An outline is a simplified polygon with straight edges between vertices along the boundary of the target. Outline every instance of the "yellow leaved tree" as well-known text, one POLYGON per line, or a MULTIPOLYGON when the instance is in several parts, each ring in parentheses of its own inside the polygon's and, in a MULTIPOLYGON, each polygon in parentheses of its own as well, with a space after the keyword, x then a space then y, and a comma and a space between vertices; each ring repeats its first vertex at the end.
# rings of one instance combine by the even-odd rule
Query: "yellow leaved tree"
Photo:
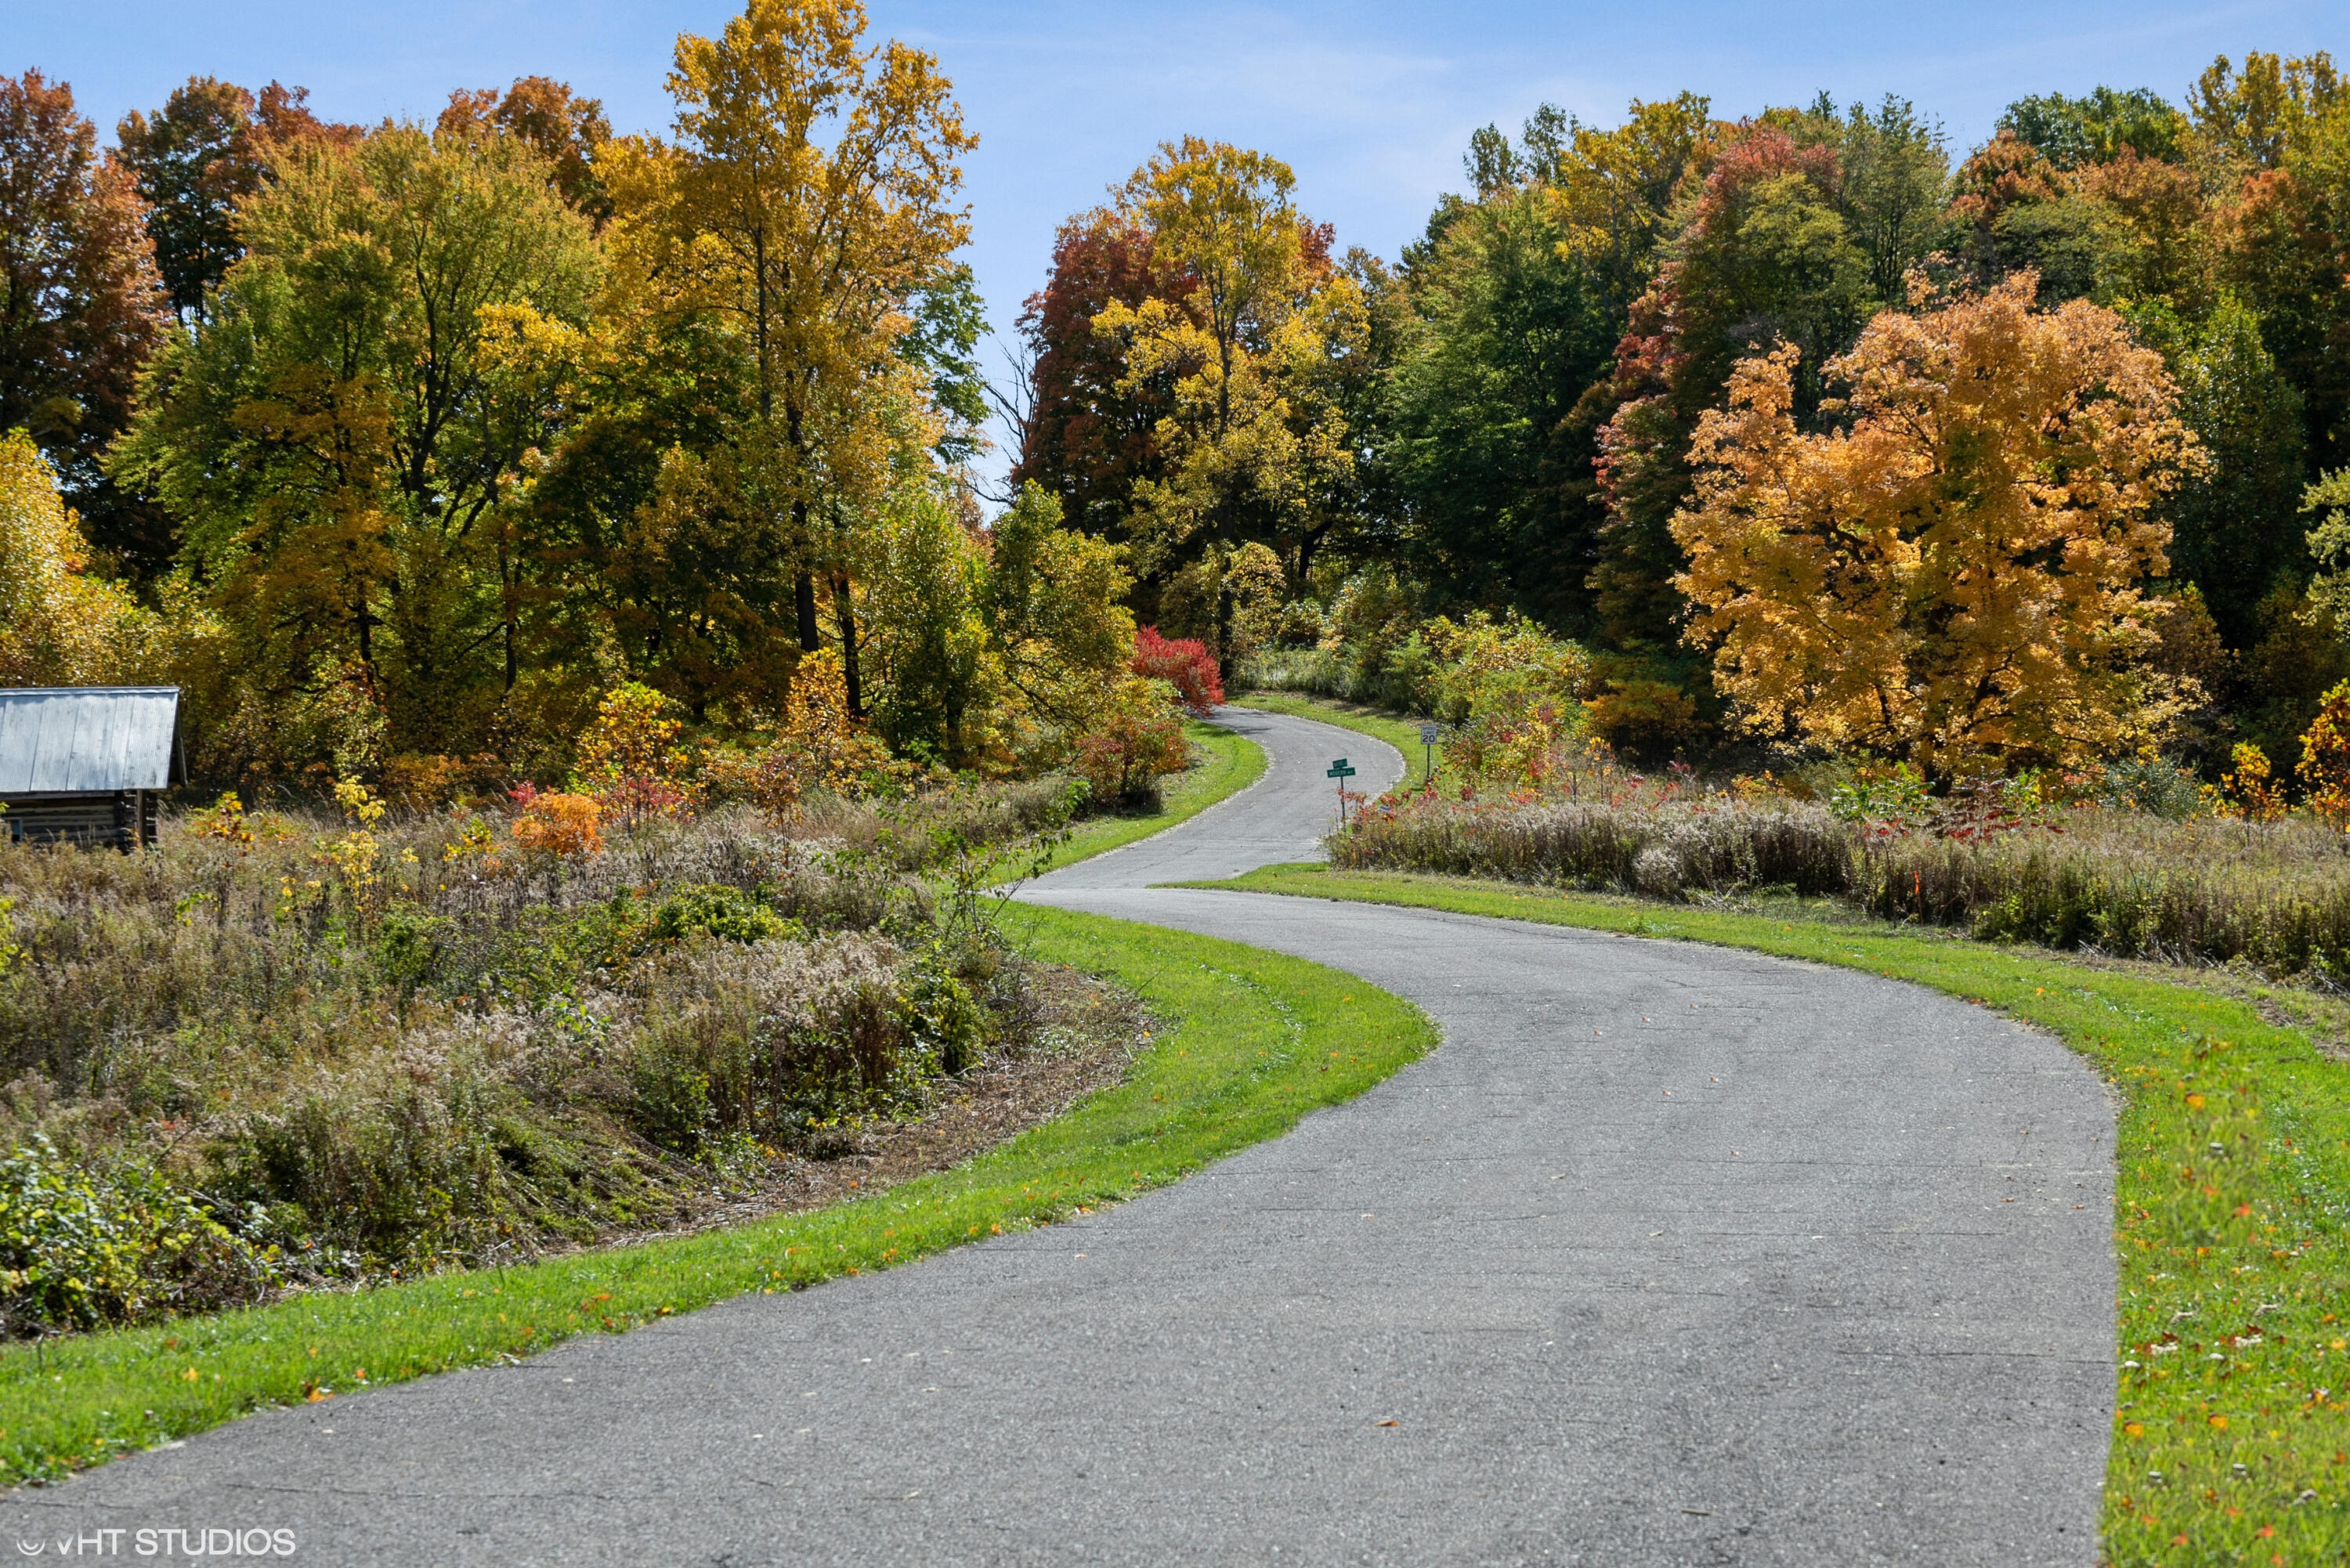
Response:
POLYGON ((579 737, 574 778, 575 793, 599 800, 604 813, 632 823, 647 817, 690 815, 702 794, 696 756, 681 740, 684 724, 674 713, 669 699, 648 686, 631 680, 604 695, 595 718, 579 737))
POLYGON ((89 551, 76 515, 63 504, 48 465, 29 436, 19 431, 0 435, 0 685, 90 685, 152 679, 160 650, 159 624, 121 586, 85 573, 89 551))
MULTIPOLYGON (((2350 680, 2330 689, 2303 739, 2303 758, 2296 771, 2309 792, 2310 807, 2324 823, 2350 830, 2350 680)), ((2240 767, 2243 753, 2248 748, 2241 744, 2237 749, 2240 767)))
POLYGON ((913 296, 934 283, 969 234, 959 160, 975 145, 934 57, 899 43, 865 44, 866 12, 857 0, 754 0, 714 38, 681 35, 667 87, 677 106, 674 140, 631 137, 609 144, 602 170, 615 203, 616 303, 656 317, 715 319, 735 337, 752 374, 753 421, 689 478, 732 493, 700 500, 694 508, 778 543, 789 557, 793 605, 758 607, 794 619, 803 650, 819 647, 818 582, 829 587, 851 710, 861 711, 850 527, 887 488, 890 456, 903 444, 891 415, 905 400, 905 367, 896 352, 913 296))
POLYGON ((1349 519, 1347 499, 1355 460, 1342 389, 1366 359, 1369 317, 1363 288, 1327 256, 1328 236, 1301 215, 1293 200, 1295 175, 1285 163, 1262 153, 1191 136, 1162 146, 1118 193, 1118 211, 1149 234, 1153 257, 1181 286, 1134 306, 1115 299, 1093 319, 1095 335, 1122 354, 1124 390, 1171 387, 1171 407, 1156 431, 1168 460, 1163 475, 1138 483, 1130 526, 1144 575, 1204 561, 1214 605, 1195 629, 1230 661, 1233 608, 1229 585, 1246 543, 1258 540, 1301 583, 1318 552, 1349 519))
POLYGON ((1633 101, 1624 125, 1610 130, 1572 122, 1547 125, 1545 140, 1555 140, 1552 166, 1534 171, 1565 237, 1563 249, 1593 267, 1619 307, 1631 303, 1653 275, 1656 254, 1668 236, 1678 192, 1692 170, 1700 175, 1734 129, 1712 118, 1709 99, 1686 92, 1669 101, 1633 101))
POLYGON ((1806 435, 1794 422, 1791 348, 1742 362, 1731 380, 1729 407, 1702 418, 1691 449, 1696 494, 1672 524, 1690 565, 1674 581, 1693 605, 1690 640, 1713 647, 1715 680, 1752 732, 1898 757, 1939 773, 2009 763, 2069 763, 2144 744, 2187 693, 2170 691, 2140 662, 2156 640, 2148 619, 2166 606, 2138 586, 2165 569, 2169 531, 2156 504, 2202 456, 2174 409, 2174 389, 2158 355, 2136 344, 2119 316, 2083 300, 2035 310, 2036 279, 2025 273, 1985 293, 1911 314, 1883 312, 1826 371, 1849 395, 1827 407, 1842 428, 1806 435))

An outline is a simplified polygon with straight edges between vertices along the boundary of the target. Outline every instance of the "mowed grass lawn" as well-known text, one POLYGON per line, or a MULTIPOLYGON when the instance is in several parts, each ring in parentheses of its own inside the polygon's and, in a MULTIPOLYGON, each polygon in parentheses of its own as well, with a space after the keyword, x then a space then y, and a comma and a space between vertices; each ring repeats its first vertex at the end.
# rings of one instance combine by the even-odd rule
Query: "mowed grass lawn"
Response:
POLYGON ((2304 1031, 2271 1023, 2251 1001, 2138 972, 2116 972, 2048 954, 1852 921, 1731 913, 1429 876, 1333 872, 1320 866, 1288 866, 1208 885, 1279 894, 1390 903, 1731 946, 1880 973, 1993 1007, 2053 1033, 2095 1064, 2118 1092, 2116 1243, 2119 1258, 2118 1393, 2105 1500, 2104 1546, 2111 1563, 2303 1564, 2350 1560, 2350 1064, 2321 1051, 2304 1031))
POLYGON ((1180 1179, 1222 1156, 1287 1130, 1309 1111, 1352 1097, 1432 1048, 1438 1033, 1410 1004, 1334 970, 1228 942, 1076 913, 1021 906, 1007 912, 1006 927, 1038 957, 1111 978, 1142 994, 1162 1024, 1123 1083, 964 1165, 847 1204, 675 1240, 590 1251, 525 1267, 442 1275, 361 1292, 302 1295, 265 1308, 9 1348, 0 1355, 0 1482, 43 1479, 202 1429, 265 1406, 327 1397, 438 1371, 524 1356, 581 1333, 614 1332, 747 1293, 783 1291, 900 1263, 986 1236, 1057 1221, 1180 1179))

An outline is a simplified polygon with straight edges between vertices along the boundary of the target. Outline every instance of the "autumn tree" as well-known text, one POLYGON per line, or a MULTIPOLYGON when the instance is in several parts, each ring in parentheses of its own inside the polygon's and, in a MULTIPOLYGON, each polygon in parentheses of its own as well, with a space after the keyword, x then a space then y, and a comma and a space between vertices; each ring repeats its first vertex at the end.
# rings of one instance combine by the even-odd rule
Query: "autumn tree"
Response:
POLYGON ((2195 146, 2210 182, 2235 184, 2212 215, 2213 266, 2220 281, 2260 317, 2262 343, 2303 400, 2305 449, 2314 470, 2350 463, 2350 93, 2324 54, 2294 60, 2253 53, 2238 70, 2223 57, 2203 75, 2189 100, 2195 146))
MULTIPOLYGON (((1272 549, 1295 584, 1303 580, 1326 543, 1353 522, 1355 454, 1343 410, 1342 382, 1366 368, 1367 321, 1362 287, 1329 258, 1329 231, 1309 223, 1294 205, 1294 173, 1275 158, 1222 143, 1190 138, 1165 145, 1120 191, 1119 210, 1149 233, 1154 258, 1189 285, 1179 297, 1149 296, 1138 307, 1115 299, 1094 319, 1094 330, 1118 347, 1126 370, 1120 384, 1136 390, 1166 384, 1170 405, 1155 428, 1165 460, 1164 475, 1137 482, 1128 526, 1142 572, 1160 581, 1194 564, 1221 579, 1223 556, 1253 541, 1272 549)), ((1196 629, 1223 650, 1232 607, 1226 595, 1196 629)))
POLYGON ((349 148, 363 135, 359 127, 325 122, 307 108, 307 89, 272 82, 257 95, 217 78, 192 77, 151 115, 134 109, 117 124, 119 155, 132 173, 141 200, 160 275, 182 326, 199 326, 207 315, 207 296, 244 250, 234 232, 235 207, 263 188, 275 151, 314 139, 349 148))
POLYGON ((2085 99, 2031 98, 2011 103, 1992 140, 1972 153, 1957 172, 1950 212, 1965 238, 1958 245, 1980 283, 2027 269, 2038 274, 2043 304, 2081 296, 2116 306, 2158 305, 2192 318, 2212 304, 2207 180, 2188 163, 2189 120, 2148 92, 2117 93, 2103 87, 2085 99))
POLYGON ((348 151, 323 138, 278 148, 268 186, 239 210, 238 234, 247 251, 217 289, 212 324, 199 336, 172 339, 152 369, 140 421, 114 456, 115 472, 154 493, 182 524, 184 564, 213 589, 248 656, 244 688, 261 703, 308 689, 348 662, 387 712, 393 749, 442 752, 477 742, 519 670, 513 606, 522 547, 504 524, 534 452, 552 441, 567 410, 548 379, 577 347, 599 274, 587 223, 554 193, 544 161, 519 139, 432 138, 415 127, 388 125, 348 151))
POLYGON ((1618 309, 1627 308, 1654 278, 1660 250, 1675 229, 1675 209, 1687 180, 1702 177, 1732 128, 1712 118, 1709 99, 1686 92, 1669 100, 1632 102, 1624 124, 1607 130, 1569 121, 1567 141, 1543 181, 1572 254, 1604 278, 1608 297, 1618 309))
POLYGON ((1171 407, 1172 377, 1130 378, 1118 340, 1095 333, 1093 320, 1115 302, 1135 310, 1153 297, 1180 301, 1191 285, 1158 260, 1149 228, 1131 214, 1101 208, 1068 220, 1056 234, 1045 286, 1026 299, 1019 326, 1028 353, 1026 408, 1011 483, 1035 483, 1057 496, 1070 524, 1107 537, 1121 538, 1138 480, 1164 477, 1157 426, 1171 407))
POLYGON ((1989 143, 1975 151, 1954 173, 1950 214, 1964 239, 1956 246, 1974 281, 1986 286, 2008 276, 2030 271, 2037 279, 2042 299, 2050 302, 2097 295, 2103 252, 2096 205, 2085 198, 2077 181, 2011 130, 2002 128, 1989 143))
POLYGON ((2218 57, 2198 78, 2187 96, 2192 152, 2239 175, 2287 166, 2313 130, 2343 108, 2350 90, 2326 52, 2292 58, 2253 50, 2238 68, 2225 55, 2218 57))
POLYGON ((1690 441, 1701 414, 1718 406, 1736 362, 1782 343, 1794 348, 1792 416, 1808 422, 1821 397, 1818 366, 1851 344, 1872 308, 1869 256, 1854 239, 1838 204, 1839 164, 1832 146, 1801 144, 1781 128, 1763 125, 1724 148, 1686 204, 1659 275, 1635 306, 1617 358, 1610 395, 1617 406, 1601 435, 1596 473, 1607 513, 1592 581, 1602 626, 1615 647, 1666 654, 1679 639, 1680 606, 1673 578, 1681 563, 1669 523, 1690 492, 1690 441))
POLYGON ((520 77, 506 88, 457 89, 434 126, 437 137, 476 140, 500 134, 518 138, 540 153, 564 199, 599 228, 614 211, 597 166, 612 134, 600 100, 575 94, 568 84, 543 76, 520 77))
POLYGON ((25 428, 55 467, 69 503, 80 512, 97 545, 142 571, 156 570, 168 545, 155 517, 108 483, 99 462, 108 445, 129 421, 139 369, 161 339, 165 305, 131 176, 120 161, 99 153, 93 124, 76 111, 70 88, 28 69, 21 78, 0 77, 0 431, 25 428))
POLYGON ((1946 774, 1986 763, 2084 762, 2144 738, 2156 696, 2137 665, 2155 642, 2141 580, 2164 570, 2168 531, 2157 508, 2199 457, 2158 354, 2136 345, 2120 317, 2083 301, 2036 311, 2030 278, 1915 314, 1882 313, 1826 373, 1846 389, 1838 429, 1806 435, 1794 420, 1796 350, 1790 346, 1738 365, 1728 407, 1700 419, 1692 452, 1698 485, 1672 526, 1690 562, 1676 583, 1695 607, 1688 636, 1712 649, 1715 679, 1751 731, 1839 750, 1865 749, 1946 774))
POLYGON ((884 388, 903 369, 895 345, 909 325, 908 301, 935 279, 969 232, 958 192, 962 158, 975 143, 932 57, 896 42, 864 44, 865 11, 855 0, 755 0, 715 38, 681 36, 668 88, 678 105, 673 141, 638 138, 613 144, 608 162, 624 297, 657 312, 715 317, 742 339, 754 379, 754 420, 735 435, 724 474, 741 477, 740 515, 785 538, 795 568, 792 607, 745 606, 758 614, 790 614, 804 650, 818 647, 817 578, 828 581, 851 709, 862 709, 847 524, 885 491, 891 441, 884 388))
POLYGON ((2161 301, 2188 316, 2201 317, 2217 302, 2211 281, 2212 253, 2210 204, 2195 171, 2123 150, 2111 159, 2078 171, 2073 179, 2081 197, 2094 205, 2097 238, 2095 298, 2106 304, 2161 301))
POLYGON ((78 520, 57 493, 51 469, 33 441, 20 431, 0 435, 0 685, 88 685, 152 680, 167 673, 162 627, 122 587, 96 575, 78 520))
MULTIPOLYGON (((1170 151, 1103 209, 1071 221, 1057 237, 1051 276, 1023 321, 1034 358, 1034 405, 1013 411, 1024 444, 1014 480, 1035 479, 1060 495, 1073 524, 1145 545, 1136 606, 1148 618, 1214 580, 1209 623, 1179 628, 1216 639, 1239 547, 1253 541, 1277 552, 1294 594, 1317 559, 1408 556, 1443 597, 1475 602, 1493 595, 1578 627, 1588 618, 1599 520, 1592 461, 1614 400, 1587 396, 1623 332, 1627 307, 1654 279, 1683 183, 1700 176, 1734 129, 1712 119, 1705 99, 1634 103, 1621 126, 1587 127, 1555 106, 1539 107, 1515 140, 1491 126, 1473 136, 1465 165, 1474 197, 1448 196, 1393 267, 1355 253, 1335 259, 1309 224, 1289 244, 1295 200, 1278 180, 1260 180, 1259 213, 1230 223, 1231 256, 1274 258, 1263 275, 1217 260, 1226 301, 1204 301, 1198 272, 1170 243, 1164 191, 1146 200, 1147 184, 1180 185, 1206 166, 1170 151), (1266 354, 1277 321, 1291 344, 1322 336, 1322 356, 1266 354), (1344 299, 1333 282, 1354 296, 1317 327, 1308 311, 1344 299), (1183 348, 1178 321, 1197 324, 1199 354, 1183 348), (1232 420, 1210 388, 1241 392, 1232 420), (1269 243, 1259 254, 1239 240, 1251 225, 1269 243), (1289 433, 1278 436, 1264 416, 1277 407, 1289 433)), ((1259 180, 1235 149, 1224 170, 1199 185, 1259 180)))

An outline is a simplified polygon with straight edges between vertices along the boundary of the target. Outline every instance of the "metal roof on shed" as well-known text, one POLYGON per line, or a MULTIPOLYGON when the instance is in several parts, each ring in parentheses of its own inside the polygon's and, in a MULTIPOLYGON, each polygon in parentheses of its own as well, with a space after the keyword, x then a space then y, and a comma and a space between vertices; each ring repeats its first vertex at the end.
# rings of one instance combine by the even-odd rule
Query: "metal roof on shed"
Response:
POLYGON ((179 688, 0 688, 0 795, 168 788, 179 698, 179 688))

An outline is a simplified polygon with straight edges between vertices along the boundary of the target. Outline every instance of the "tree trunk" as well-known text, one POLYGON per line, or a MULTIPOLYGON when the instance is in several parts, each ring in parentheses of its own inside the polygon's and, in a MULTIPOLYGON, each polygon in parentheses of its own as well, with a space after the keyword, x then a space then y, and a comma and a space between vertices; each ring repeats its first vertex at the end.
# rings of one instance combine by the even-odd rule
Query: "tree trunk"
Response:
POLYGON ((499 545, 500 572, 504 595, 502 635, 503 639, 504 691, 511 693, 518 681, 517 619, 518 570, 512 561, 507 543, 502 538, 499 545))
POLYGON ((834 602, 842 662, 847 705, 851 717, 862 720, 864 716, 855 614, 849 580, 845 575, 833 577, 834 602))
POLYGON ((1313 560, 1334 524, 1326 523, 1306 530, 1300 540, 1295 579, 1292 590, 1295 595, 1303 596, 1306 591, 1306 586, 1313 560))
POLYGON ((795 592, 798 639, 803 652, 815 652, 820 646, 820 630, 814 574, 804 569, 796 575, 795 592))

